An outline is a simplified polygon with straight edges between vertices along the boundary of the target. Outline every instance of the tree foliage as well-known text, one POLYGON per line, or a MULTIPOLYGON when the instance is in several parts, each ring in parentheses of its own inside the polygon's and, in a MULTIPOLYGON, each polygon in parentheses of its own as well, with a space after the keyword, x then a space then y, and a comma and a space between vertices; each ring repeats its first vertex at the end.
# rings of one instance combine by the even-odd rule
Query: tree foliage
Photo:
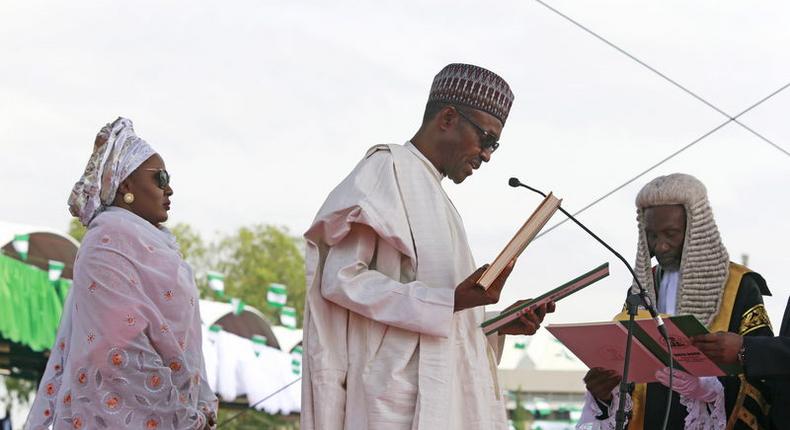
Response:
POLYGON ((81 242, 86 232, 86 228, 82 224, 78 218, 72 218, 69 223, 68 234, 79 242, 81 242))
MULTIPOLYGON (((279 321, 279 310, 269 305, 266 297, 269 284, 276 283, 286 285, 288 294, 286 305, 297 309, 297 320, 300 327, 303 316, 305 293, 304 249, 301 239, 291 235, 287 228, 270 225, 260 224, 241 228, 230 234, 221 235, 212 242, 207 242, 193 227, 186 223, 178 223, 168 228, 176 236, 182 256, 193 268, 199 290, 204 298, 214 297, 214 293, 209 289, 206 275, 208 271, 216 271, 225 275, 225 298, 235 297, 260 310, 276 325, 279 321)), ((72 218, 69 227, 69 234, 80 242, 85 234, 85 229, 77 218, 72 218)))
POLYGON ((279 321, 278 309, 268 305, 266 297, 269 284, 277 283, 286 285, 288 290, 287 305, 296 308, 299 322, 303 314, 305 294, 305 272, 303 251, 298 240, 289 234, 289 230, 269 225, 257 225, 250 227, 242 227, 234 234, 223 238, 216 247, 215 255, 220 257, 216 268, 225 275, 226 295, 239 298, 262 311, 275 322, 279 321))
POLYGON ((235 297, 260 310, 275 324, 279 321, 278 309, 268 305, 266 297, 269 283, 277 283, 286 285, 288 289, 287 305, 296 308, 300 327, 303 313, 305 294, 305 281, 304 254, 300 239, 291 235, 287 229, 270 225, 256 225, 241 228, 231 234, 222 235, 213 243, 206 243, 197 231, 187 224, 176 224, 170 229, 178 240, 183 256, 195 271, 198 286, 203 297, 211 297, 215 294, 209 289, 206 277, 207 271, 216 271, 225 275, 225 298, 235 297))

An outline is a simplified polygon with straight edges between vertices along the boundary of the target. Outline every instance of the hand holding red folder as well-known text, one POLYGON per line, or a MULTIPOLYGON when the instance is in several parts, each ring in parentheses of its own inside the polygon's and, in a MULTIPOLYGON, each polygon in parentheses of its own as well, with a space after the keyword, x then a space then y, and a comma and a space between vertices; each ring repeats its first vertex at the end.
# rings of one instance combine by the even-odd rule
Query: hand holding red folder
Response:
POLYGON ((598 367, 590 369, 584 377, 583 380, 588 391, 597 399, 606 402, 612 401, 612 391, 619 385, 622 378, 617 371, 598 367))

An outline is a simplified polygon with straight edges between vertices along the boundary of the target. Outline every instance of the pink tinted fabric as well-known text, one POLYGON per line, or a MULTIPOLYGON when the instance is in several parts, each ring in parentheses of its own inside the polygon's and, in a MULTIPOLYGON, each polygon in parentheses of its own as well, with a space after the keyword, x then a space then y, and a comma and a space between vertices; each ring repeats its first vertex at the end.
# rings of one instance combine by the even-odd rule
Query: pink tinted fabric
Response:
POLYGON ((101 428, 120 429, 203 429, 208 416, 216 413, 217 400, 207 384, 201 346, 201 330, 197 291, 191 269, 180 257, 175 239, 168 231, 159 229, 123 208, 110 207, 91 222, 76 260, 74 284, 67 299, 55 344, 25 428, 36 429, 53 427, 57 429, 101 428))

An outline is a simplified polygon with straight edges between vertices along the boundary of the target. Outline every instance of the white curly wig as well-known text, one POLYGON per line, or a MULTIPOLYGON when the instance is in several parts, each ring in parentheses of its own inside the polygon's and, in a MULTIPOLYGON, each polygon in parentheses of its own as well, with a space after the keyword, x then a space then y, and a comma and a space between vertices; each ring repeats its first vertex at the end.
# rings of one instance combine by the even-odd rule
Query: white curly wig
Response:
MULTIPOLYGON (((651 259, 646 238, 644 210, 648 207, 668 205, 683 205, 686 215, 686 229, 680 266, 680 284, 678 293, 676 314, 692 314, 704 324, 709 325, 718 313, 720 308, 725 284, 728 276, 729 258, 727 251, 722 243, 707 196, 707 191, 703 183, 691 175, 677 173, 658 177, 643 187, 636 197, 637 216, 639 236, 635 267, 636 275, 654 303, 658 302, 651 267, 651 259)), ((631 288, 636 292, 636 284, 631 288)))

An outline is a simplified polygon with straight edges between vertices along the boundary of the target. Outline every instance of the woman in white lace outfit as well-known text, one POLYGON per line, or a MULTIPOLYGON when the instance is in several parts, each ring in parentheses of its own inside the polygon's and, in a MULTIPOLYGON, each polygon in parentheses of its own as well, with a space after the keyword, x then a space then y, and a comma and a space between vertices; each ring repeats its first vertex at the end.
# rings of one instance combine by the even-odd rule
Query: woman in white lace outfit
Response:
POLYGON ((97 136, 93 153, 82 177, 73 189, 69 202, 71 212, 88 227, 74 266, 74 283, 66 300, 58 334, 25 429, 210 429, 215 427, 217 400, 207 384, 202 354, 198 293, 191 268, 182 260, 174 236, 160 224, 167 220, 172 190, 163 160, 147 143, 135 135, 131 121, 119 118, 103 128, 97 136))

